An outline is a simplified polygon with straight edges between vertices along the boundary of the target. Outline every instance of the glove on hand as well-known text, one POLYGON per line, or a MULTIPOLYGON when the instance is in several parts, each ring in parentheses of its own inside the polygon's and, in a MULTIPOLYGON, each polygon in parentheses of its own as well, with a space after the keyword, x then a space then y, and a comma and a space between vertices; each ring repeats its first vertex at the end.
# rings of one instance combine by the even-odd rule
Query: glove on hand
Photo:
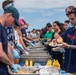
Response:
POLYGON ((18 64, 14 64, 11 66, 12 72, 14 72, 18 73, 18 69, 21 69, 21 66, 18 64))
POLYGON ((20 58, 19 54, 18 53, 14 48, 12 51, 12 54, 15 59, 16 58, 20 58))
POLYGON ((24 50, 22 46, 23 45, 21 45, 17 43, 16 45, 16 49, 17 47, 20 51, 24 50))
POLYGON ((34 46, 34 45, 31 41, 30 44, 33 48, 34 46))

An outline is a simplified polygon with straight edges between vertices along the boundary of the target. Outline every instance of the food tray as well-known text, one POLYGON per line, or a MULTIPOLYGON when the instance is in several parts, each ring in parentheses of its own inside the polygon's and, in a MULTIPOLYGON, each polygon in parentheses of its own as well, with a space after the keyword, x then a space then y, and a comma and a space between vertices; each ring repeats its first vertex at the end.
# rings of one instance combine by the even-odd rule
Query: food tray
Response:
POLYGON ((22 54, 21 57, 44 57, 49 56, 49 53, 43 52, 45 53, 35 52, 37 53, 32 52, 30 53, 28 54, 30 55, 22 54))
POLYGON ((29 49, 34 49, 38 48, 41 49, 45 49, 45 47, 40 46, 42 47, 34 47, 30 46, 29 49))
POLYGON ((20 74, 16 73, 18 74, 13 74, 10 70, 10 73, 9 71, 10 75, 41 75, 38 73, 32 73, 35 71, 41 69, 39 67, 35 66, 22 66, 21 69, 22 71, 26 71, 30 73, 26 74, 20 74))
POLYGON ((28 52, 42 52, 40 53, 45 52, 47 53, 48 51, 45 50, 28 50, 28 52))
POLYGON ((39 51, 41 52, 37 51, 38 52, 34 51, 29 51, 29 54, 48 54, 48 52, 46 51, 39 51))
POLYGON ((45 46, 46 45, 50 44, 48 42, 44 42, 45 46))
POLYGON ((24 71, 30 72, 27 74, 17 74, 19 73, 15 74, 12 74, 11 70, 10 73, 9 71, 10 75, 74 75, 76 74, 65 73, 67 74, 59 74, 59 70, 58 73, 54 72, 56 73, 52 73, 53 69, 52 71, 52 67, 44 66, 22 66, 21 70, 24 71), (45 69, 46 72, 46 70, 51 74, 40 74, 40 69, 41 70, 44 69, 45 69), (36 73, 38 69, 39 72, 37 73, 36 73), (35 72, 35 73, 34 74, 34 72, 35 72))
POLYGON ((40 47, 44 45, 41 44, 35 44, 35 47, 40 47))
POLYGON ((12 75, 39 75, 41 74, 36 74, 33 73, 29 74, 9 74, 12 75))
MULTIPOLYGON (((51 67, 43 66, 38 66, 40 67, 36 66, 22 66, 22 69, 20 70, 29 72, 29 74, 13 74, 11 73, 10 75, 49 75, 49 74, 40 74, 40 71, 40 70, 45 69, 46 72, 46 70, 51 73, 50 74, 51 75, 55 75, 55 74, 52 74, 51 71, 52 68, 51 67), (37 73, 33 73, 36 72, 37 72, 38 69, 39 72, 37 73)), ((56 74, 56 75, 60 75, 61 74, 56 74)), ((72 74, 68 74, 66 75, 70 75, 72 74)))
POLYGON ((30 48, 27 50, 44 50, 46 48, 30 48))
POLYGON ((20 62, 25 62, 27 60, 32 60, 34 62, 45 62, 45 64, 50 57, 51 59, 51 56, 48 56, 44 57, 20 57, 20 62))
POLYGON ((29 47, 28 51, 33 50, 37 50, 35 51, 41 50, 39 51, 43 50, 46 50, 46 48, 32 48, 30 49, 29 47))

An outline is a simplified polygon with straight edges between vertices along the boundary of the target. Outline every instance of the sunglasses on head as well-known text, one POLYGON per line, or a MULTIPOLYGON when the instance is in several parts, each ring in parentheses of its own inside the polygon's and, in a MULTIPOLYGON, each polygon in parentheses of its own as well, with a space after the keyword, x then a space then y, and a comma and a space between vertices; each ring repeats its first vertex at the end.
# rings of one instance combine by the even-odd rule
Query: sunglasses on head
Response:
POLYGON ((68 12, 68 14, 65 14, 68 16, 73 13, 76 14, 76 8, 73 9, 68 12))

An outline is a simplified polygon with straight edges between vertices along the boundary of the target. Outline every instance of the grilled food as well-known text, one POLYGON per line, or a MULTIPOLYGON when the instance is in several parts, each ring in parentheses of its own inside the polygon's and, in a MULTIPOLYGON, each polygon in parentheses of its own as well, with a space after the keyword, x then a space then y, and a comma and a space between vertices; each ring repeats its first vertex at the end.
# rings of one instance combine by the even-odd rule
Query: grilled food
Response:
POLYGON ((60 38, 57 38, 57 43, 59 44, 63 44, 63 40, 62 37, 58 37, 60 38))

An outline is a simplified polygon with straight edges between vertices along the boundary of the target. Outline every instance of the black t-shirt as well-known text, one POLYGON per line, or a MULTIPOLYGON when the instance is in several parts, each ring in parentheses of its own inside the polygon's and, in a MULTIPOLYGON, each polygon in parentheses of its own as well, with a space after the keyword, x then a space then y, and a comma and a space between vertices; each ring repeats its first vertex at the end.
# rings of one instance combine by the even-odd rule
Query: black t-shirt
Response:
POLYGON ((26 37, 25 38, 27 37, 26 29, 24 28, 21 29, 22 37, 26 37))
MULTIPOLYGON (((24 28, 21 29, 22 37, 26 38, 27 36, 26 29, 24 28)), ((25 44, 26 46, 26 41, 23 40, 25 44)))
POLYGON ((10 44, 14 47, 15 47, 15 35, 13 27, 9 26, 11 27, 7 27, 7 37, 10 44))
MULTIPOLYGON (((64 31, 60 31, 58 34, 61 36, 63 32, 64 31)), ((52 36, 53 36, 52 39, 54 39, 54 37, 55 31, 52 36)))
MULTIPOLYGON (((2 45, 2 47, 5 53, 8 54, 8 44, 7 35, 7 31, 5 27, 0 24, 0 42, 2 45)), ((7 70, 7 65, 3 63, 0 61, 0 74, 4 73, 2 74, 4 75, 5 71, 6 73, 8 69, 7 70)))

